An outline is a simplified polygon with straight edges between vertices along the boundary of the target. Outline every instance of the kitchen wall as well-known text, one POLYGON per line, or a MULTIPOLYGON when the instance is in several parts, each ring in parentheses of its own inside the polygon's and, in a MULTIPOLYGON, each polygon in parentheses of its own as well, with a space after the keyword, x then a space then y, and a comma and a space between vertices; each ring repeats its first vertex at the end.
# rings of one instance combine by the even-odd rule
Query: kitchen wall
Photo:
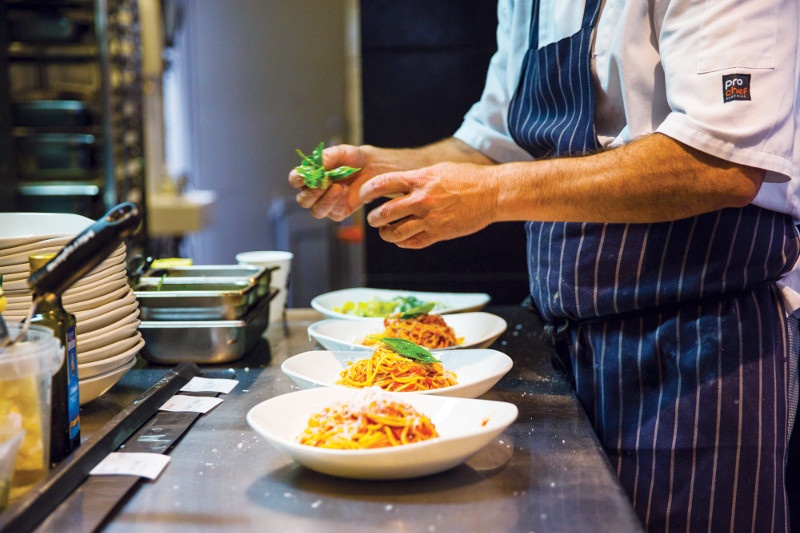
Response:
MULTIPOLYGON (((460 125, 466 112, 482 93, 489 61, 496 48, 497 0, 362 0, 361 5, 361 67, 363 75, 363 138, 366 143, 381 146, 413 147, 430 143, 451 135, 460 125)), ((528 292, 524 228, 522 222, 494 224, 476 234, 435 244, 422 250, 401 249, 382 240, 377 231, 367 228, 365 242, 365 269, 367 286, 427 291, 487 292, 496 304, 519 304, 528 292)))
MULTIPOLYGON (((291 249, 297 256, 293 267, 294 305, 306 305, 311 295, 329 290, 334 283, 327 265, 342 262, 334 238, 336 227, 332 222, 316 220, 295 208, 294 193, 287 185, 288 171, 299 162, 294 149, 309 151, 321 140, 329 143, 347 141, 351 129, 348 122, 346 44, 346 6, 353 3, 343 0, 207 0, 182 2, 182 21, 175 48, 168 53, 167 87, 171 88, 165 102, 168 167, 172 175, 185 174, 191 188, 214 190, 218 197, 209 227, 185 238, 181 252, 194 258, 197 264, 232 264, 238 251, 261 249, 291 249)), ((345 262, 345 269, 352 269, 357 285, 360 265, 345 262)))
POLYGON ((363 285, 400 289, 490 293, 494 303, 518 304, 527 292, 523 224, 496 224, 473 236, 441 243, 421 251, 402 250, 381 240, 376 231, 366 227, 364 243, 344 243, 337 238, 338 224, 314 219, 294 203, 294 192, 286 184, 287 173, 297 163, 296 148, 310 151, 317 142, 365 142, 381 146, 417 146, 452 134, 482 89, 489 58, 495 50, 496 0, 247 0, 184 0, 184 32, 171 56, 172 72, 166 75, 179 79, 178 98, 168 96, 168 156, 175 174, 186 173, 193 188, 216 190, 218 200, 210 227, 184 240, 183 251, 201 264, 232 263, 237 252, 249 249, 287 249, 295 253, 289 305, 306 306, 313 296, 333 289, 363 285))

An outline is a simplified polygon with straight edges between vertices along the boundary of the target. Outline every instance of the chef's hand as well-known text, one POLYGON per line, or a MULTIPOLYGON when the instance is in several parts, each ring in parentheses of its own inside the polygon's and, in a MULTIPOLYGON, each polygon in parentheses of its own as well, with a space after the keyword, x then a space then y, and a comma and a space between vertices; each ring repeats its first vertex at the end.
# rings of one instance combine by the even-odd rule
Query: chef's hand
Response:
POLYGON ((369 147, 346 145, 337 145, 323 149, 323 162, 326 169, 332 169, 341 166, 348 166, 362 169, 345 179, 337 180, 325 190, 308 188, 304 184, 303 178, 293 168, 289 175, 289 185, 299 190, 296 196, 296 200, 299 205, 308 209, 311 215, 318 219, 327 217, 335 221, 342 221, 363 205, 359 197, 358 190, 361 185, 375 175, 371 168, 369 147))
POLYGON ((402 248, 417 249, 426 247, 434 243, 475 233, 493 222, 498 191, 497 182, 490 166, 467 163, 442 163, 412 171, 385 173, 373 178, 360 188, 360 201, 365 204, 384 196, 393 196, 393 199, 372 210, 367 217, 367 222, 378 230, 383 239, 402 248))

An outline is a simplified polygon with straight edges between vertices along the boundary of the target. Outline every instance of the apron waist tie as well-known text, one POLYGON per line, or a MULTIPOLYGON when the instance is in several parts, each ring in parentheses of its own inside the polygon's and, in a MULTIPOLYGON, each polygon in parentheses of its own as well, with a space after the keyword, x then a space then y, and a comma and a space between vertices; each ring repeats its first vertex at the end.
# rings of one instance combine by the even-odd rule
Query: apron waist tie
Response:
POLYGON ((682 309, 699 307, 709 305, 744 296, 758 290, 775 284, 776 280, 766 280, 741 290, 722 293, 712 296, 639 309, 608 315, 578 319, 560 318, 554 320, 543 317, 529 294, 521 304, 526 310, 540 317, 544 325, 544 332, 548 343, 560 352, 566 341, 567 330, 585 324, 599 324, 610 321, 622 321, 650 317, 660 314, 677 312, 682 309))

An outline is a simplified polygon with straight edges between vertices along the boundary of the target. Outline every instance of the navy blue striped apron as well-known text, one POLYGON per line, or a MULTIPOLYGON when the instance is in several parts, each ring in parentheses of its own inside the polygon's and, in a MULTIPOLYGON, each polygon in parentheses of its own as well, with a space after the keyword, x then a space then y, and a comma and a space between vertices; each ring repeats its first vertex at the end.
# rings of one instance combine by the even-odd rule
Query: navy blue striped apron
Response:
MULTIPOLYGON (((797 231, 790 217, 753 206, 727 209, 677 221, 651 224, 526 223, 531 301, 555 334, 558 356, 639 516, 650 531, 782 531, 787 529, 784 471, 787 442, 796 404, 797 324, 788 317, 775 281, 792 266, 800 253, 797 231)), ((581 31, 557 42, 538 48, 538 5, 534 5, 529 49, 525 56, 521 78, 508 113, 509 128, 516 142, 536 158, 587 154, 600 148, 594 128, 594 100, 590 62, 592 35, 600 9, 599 0, 587 0, 581 31)))

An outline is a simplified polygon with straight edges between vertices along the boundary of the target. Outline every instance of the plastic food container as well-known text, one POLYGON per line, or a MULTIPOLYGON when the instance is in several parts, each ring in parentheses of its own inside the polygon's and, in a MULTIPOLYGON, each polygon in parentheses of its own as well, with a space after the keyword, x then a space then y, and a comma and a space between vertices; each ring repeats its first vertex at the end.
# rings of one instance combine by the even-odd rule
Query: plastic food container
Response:
POLYGON ((18 451, 25 434, 25 430, 20 427, 0 427, 0 513, 4 510, 8 503, 10 492, 11 480, 14 472, 14 468, 18 451))
MULTIPOLYGON (((4 447, 7 455, 14 444, 2 445, 22 434, 13 463, 13 471, 8 489, 8 498, 10 502, 21 496, 47 475, 49 468, 51 393, 51 378, 63 362, 63 353, 58 342, 49 329, 31 324, 25 337, 13 345, 0 349, 0 456, 4 447)), ((10 336, 15 339, 20 330, 22 324, 9 323, 8 327, 10 336)), ((0 490, 4 480, 0 477, 0 490)))

